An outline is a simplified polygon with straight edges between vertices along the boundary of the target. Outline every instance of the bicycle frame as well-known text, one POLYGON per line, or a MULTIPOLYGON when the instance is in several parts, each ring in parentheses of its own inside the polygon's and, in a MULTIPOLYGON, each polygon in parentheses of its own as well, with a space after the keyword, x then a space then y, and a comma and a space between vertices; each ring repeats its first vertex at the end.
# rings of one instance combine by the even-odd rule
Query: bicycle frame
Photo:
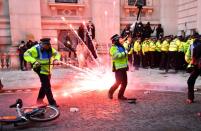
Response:
MULTIPOLYGON (((14 126, 17 126, 18 123, 21 123, 29 121, 42 122, 50 121, 56 119, 58 116, 59 118, 60 113, 58 109, 59 108, 57 108, 53 106, 46 105, 42 105, 31 107, 22 107, 23 105, 23 103, 21 99, 18 99, 15 104, 11 105, 10 108, 16 108, 17 115, 13 116, 0 116, 0 125, 14 124, 14 126)), ((0 128, 1 130, 1 126, 0 128)))
POLYGON ((36 113, 40 110, 43 109, 41 108, 46 106, 36 107, 27 107, 19 108, 20 106, 18 103, 16 107, 17 116, 4 116, 0 117, 0 125, 1 123, 6 124, 14 124, 28 121, 30 116, 35 114, 36 113), (31 111, 25 112, 23 112, 27 109, 31 109, 31 111))

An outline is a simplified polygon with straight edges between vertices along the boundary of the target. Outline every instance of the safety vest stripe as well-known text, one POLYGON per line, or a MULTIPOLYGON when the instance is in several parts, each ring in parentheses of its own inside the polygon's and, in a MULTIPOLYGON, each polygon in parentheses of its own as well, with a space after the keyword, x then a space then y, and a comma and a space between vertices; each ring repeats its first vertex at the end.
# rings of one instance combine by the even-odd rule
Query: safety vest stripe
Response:
POLYGON ((116 69, 118 69, 122 68, 127 67, 127 64, 120 64, 122 65, 117 65, 119 66, 115 65, 116 69))
POLYGON ((117 58, 122 56, 124 54, 121 54, 125 52, 120 52, 122 53, 118 52, 120 53, 115 53, 112 58, 114 60, 117 58))
POLYGON ((27 53, 24 53, 24 56, 31 56, 31 54, 28 50, 27 53))

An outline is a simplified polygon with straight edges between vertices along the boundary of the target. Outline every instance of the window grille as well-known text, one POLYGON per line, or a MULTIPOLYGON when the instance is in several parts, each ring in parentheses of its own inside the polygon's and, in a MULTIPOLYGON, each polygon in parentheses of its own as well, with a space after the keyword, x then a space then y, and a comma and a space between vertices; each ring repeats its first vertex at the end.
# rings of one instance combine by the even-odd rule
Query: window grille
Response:
POLYGON ((55 0, 56 3, 78 3, 78 0, 55 0))

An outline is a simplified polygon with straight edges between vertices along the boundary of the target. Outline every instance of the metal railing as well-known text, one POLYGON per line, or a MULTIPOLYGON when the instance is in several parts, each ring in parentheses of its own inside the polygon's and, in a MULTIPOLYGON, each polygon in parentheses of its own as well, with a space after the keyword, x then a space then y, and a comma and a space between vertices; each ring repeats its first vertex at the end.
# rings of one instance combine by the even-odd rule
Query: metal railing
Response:
MULTIPOLYGON (((134 6, 134 4, 135 4, 137 0, 124 0, 124 5, 127 6, 134 6)), ((144 3, 145 5, 143 6, 153 6, 153 0, 145 0, 144 3)))
POLYGON ((0 69, 6 69, 11 68, 11 55, 8 53, 3 53, 1 54, 0 55, 0 69))
POLYGON ((84 0, 77 0, 74 2, 71 0, 69 2, 65 0, 57 0, 59 1, 53 0, 48 0, 48 3, 64 3, 64 4, 67 3, 79 4, 83 4, 84 2, 84 0), (64 2, 62 2, 62 1, 63 1, 64 2))
MULTIPOLYGON (((6 70, 15 69, 19 69, 20 71, 20 61, 18 64, 12 65, 11 62, 11 57, 15 57, 16 60, 14 61, 18 60, 17 61, 19 60, 19 55, 15 54, 7 53, 1 53, 0 56, 0 70, 6 70)), ((61 61, 65 63, 71 64, 75 66, 79 65, 78 64, 78 62, 76 56, 75 57, 73 53, 72 55, 74 56, 69 57, 68 53, 67 52, 65 53, 61 53, 60 51, 61 55, 61 61)), ((27 64, 27 68, 30 69, 31 69, 31 68, 30 64, 27 64)), ((59 67, 67 67, 64 65, 65 66, 59 65, 61 66, 56 66, 59 67)))

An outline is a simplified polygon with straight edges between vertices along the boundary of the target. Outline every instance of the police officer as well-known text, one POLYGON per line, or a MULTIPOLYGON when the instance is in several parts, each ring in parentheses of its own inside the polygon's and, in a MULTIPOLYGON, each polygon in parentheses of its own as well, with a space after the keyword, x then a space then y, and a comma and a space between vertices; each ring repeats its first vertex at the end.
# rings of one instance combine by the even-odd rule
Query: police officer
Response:
POLYGON ((185 55, 185 59, 189 64, 187 68, 188 71, 191 71, 188 73, 191 73, 189 78, 188 79, 187 83, 188 85, 188 99, 186 101, 187 104, 190 104, 194 102, 194 88, 195 82, 197 78, 201 73, 201 52, 200 54, 201 50, 201 41, 198 37, 197 35, 196 38, 194 42, 189 47, 185 55))
POLYGON ((150 66, 150 62, 149 47, 150 43, 149 38, 145 38, 145 39, 142 43, 142 67, 144 68, 148 68, 149 64, 150 66))
POLYGON ((168 52, 168 56, 166 68, 166 71, 167 73, 170 67, 170 65, 173 65, 174 70, 175 68, 175 73, 177 73, 178 69, 178 52, 179 46, 181 42, 178 38, 179 37, 176 37, 170 42, 168 52))
POLYGON ((139 39, 138 37, 136 41, 135 39, 133 50, 134 50, 133 55, 134 60, 132 61, 134 61, 133 64, 136 70, 138 70, 140 66, 141 57, 140 59, 141 55, 141 39, 139 36, 139 39))
POLYGON ((132 62, 133 64, 133 57, 132 59, 133 53, 133 46, 132 39, 131 35, 126 36, 127 38, 127 39, 123 44, 124 47, 128 53, 128 60, 129 70, 132 71, 133 71, 133 67, 132 62))
POLYGON ((115 35, 111 37, 112 43, 112 47, 110 49, 110 54, 112 58, 113 73, 114 71, 115 73, 115 77, 116 81, 109 90, 108 95, 109 98, 112 99, 113 99, 113 94, 117 88, 121 85, 118 95, 118 99, 123 100, 127 100, 127 99, 124 95, 125 90, 127 85, 127 80, 128 62, 128 55, 125 48, 124 48, 123 44, 125 40, 125 37, 124 39, 122 38, 117 34, 115 34, 115 35))
POLYGON ((171 39, 169 38, 171 37, 166 37, 165 39, 161 44, 161 58, 160 65, 160 69, 165 69, 165 68, 167 64, 168 55, 169 47, 169 43, 171 39))
POLYGON ((38 96, 37 100, 37 104, 42 104, 44 103, 43 100, 45 96, 46 96, 50 105, 58 107, 58 106, 54 98, 53 99, 53 94, 52 94, 50 81, 52 69, 53 64, 59 64, 60 56, 60 55, 55 49, 51 47, 50 38, 44 38, 39 41, 42 41, 38 44, 27 50, 24 54, 24 59, 28 62, 29 62, 33 64, 33 70, 37 73, 39 77, 41 82, 41 87, 38 96))

